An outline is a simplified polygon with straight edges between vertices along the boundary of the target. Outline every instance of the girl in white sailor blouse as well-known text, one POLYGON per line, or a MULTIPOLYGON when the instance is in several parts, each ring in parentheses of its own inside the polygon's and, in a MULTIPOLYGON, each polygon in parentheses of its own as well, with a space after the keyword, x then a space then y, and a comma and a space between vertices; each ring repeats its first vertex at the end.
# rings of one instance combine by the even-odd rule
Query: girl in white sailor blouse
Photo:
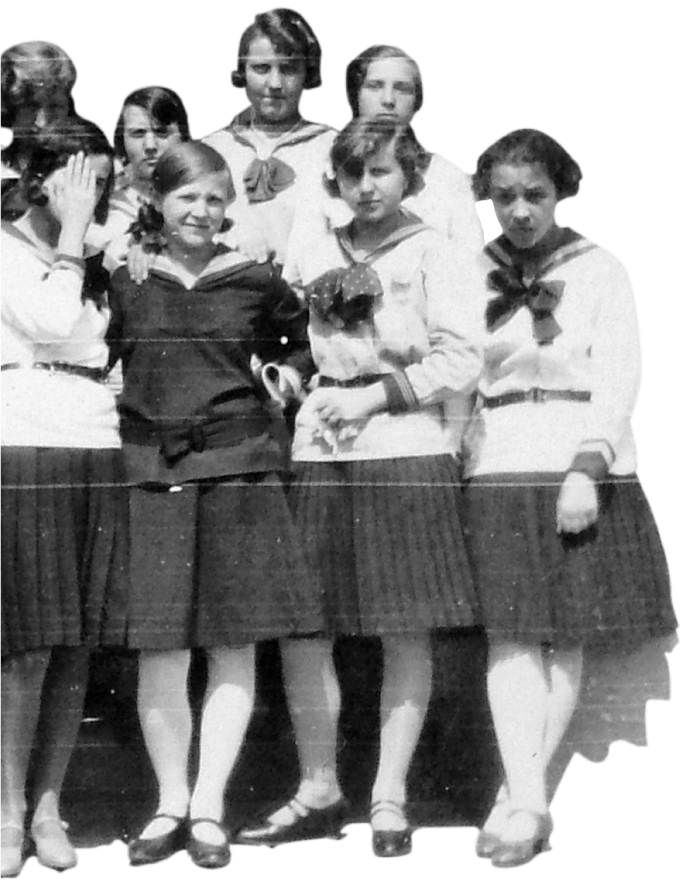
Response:
POLYGON ((559 144, 541 132, 521 129, 500 139, 481 156, 473 182, 479 199, 491 198, 503 234, 485 248, 487 288, 485 363, 479 387, 477 416, 468 437, 468 528, 482 611, 489 641, 488 694, 505 776, 494 806, 478 838, 477 853, 501 868, 526 863, 547 846, 552 826, 547 801, 545 772, 566 730, 578 700, 584 647, 595 644, 625 647, 668 632, 677 626, 671 605, 667 566, 654 521, 635 473, 635 454, 630 421, 639 383, 638 333, 632 293, 626 273, 615 258, 571 229, 555 225, 557 202, 578 192, 580 168, 559 144))
POLYGON ((238 228, 252 230, 254 239, 263 240, 273 253, 278 263, 283 264, 288 240, 300 194, 304 192, 320 193, 329 150, 336 132, 328 126, 307 121, 300 115, 299 106, 303 91, 320 86, 321 47, 311 27, 299 13, 288 9, 275 9, 258 15, 240 38, 237 69, 232 74, 233 86, 245 89, 250 105, 227 126, 206 137, 203 141, 223 155, 232 171, 237 197, 230 211, 238 228))
POLYGON ((17 185, 3 196, 2 213, 2 480, 2 630, 2 876, 18 875, 31 837, 39 863, 61 871, 75 865, 77 859, 60 817, 60 793, 81 720, 88 668, 87 648, 121 642, 126 588, 125 546, 127 511, 114 393, 102 382, 109 353, 104 338, 110 316, 100 274, 93 275, 84 258, 84 240, 91 220, 104 222, 112 177, 112 150, 99 128, 83 119, 69 119, 49 124, 36 133, 17 185), (32 788, 26 793, 29 760, 34 745, 32 788))
POLYGON ((306 557, 319 582, 325 618, 324 631, 318 637, 286 641, 282 648, 285 683, 299 751, 301 781, 295 797, 275 812, 241 831, 238 842, 271 844, 338 834, 348 813, 337 777, 336 755, 340 693, 332 656, 333 640, 338 635, 375 635, 381 637, 384 665, 381 698, 380 758, 372 789, 373 852, 379 856, 401 856, 411 851, 411 831, 406 814, 406 778, 429 702, 432 670, 429 632, 431 628, 468 626, 476 622, 475 602, 458 511, 460 479, 452 448, 457 451, 463 424, 453 445, 444 414, 444 402, 456 393, 473 389, 481 366, 479 346, 483 298, 482 272, 474 273, 440 235, 401 207, 402 200, 419 184, 418 146, 411 133, 391 120, 354 120, 337 136, 331 155, 335 178, 329 185, 352 209, 353 221, 310 242, 304 256, 283 271, 290 282, 303 288, 310 307, 309 336, 320 384, 304 402, 297 417, 293 451, 294 478, 290 498, 306 557))

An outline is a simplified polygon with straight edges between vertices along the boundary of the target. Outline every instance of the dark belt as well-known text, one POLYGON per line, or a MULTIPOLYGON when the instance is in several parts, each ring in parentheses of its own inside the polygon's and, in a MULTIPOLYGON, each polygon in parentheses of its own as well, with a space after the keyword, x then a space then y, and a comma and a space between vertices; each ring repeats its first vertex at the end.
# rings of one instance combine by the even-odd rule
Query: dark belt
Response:
POLYGON ((570 401, 587 402, 591 400, 591 392, 584 390, 555 390, 535 387, 525 391, 513 391, 495 396, 482 396, 482 407, 496 408, 519 403, 544 403, 550 401, 570 401))
POLYGON ((270 418, 259 414, 249 415, 234 414, 226 419, 215 419, 201 423, 171 429, 159 430, 138 422, 123 417, 121 421, 121 436, 124 443, 146 446, 157 446, 169 467, 173 466, 191 452, 200 453, 206 450, 229 447, 267 432, 271 424, 270 418))
POLYGON ((380 381, 384 378, 385 374, 366 374, 357 376, 353 378, 344 380, 334 378, 323 375, 319 377, 319 387, 326 387, 355 388, 369 386, 380 381))
POLYGON ((77 376, 101 383, 105 381, 108 371, 104 368, 95 368, 62 362, 35 362, 30 365, 23 365, 16 362, 2 364, 1 370, 4 371, 21 369, 25 367, 32 369, 77 376))

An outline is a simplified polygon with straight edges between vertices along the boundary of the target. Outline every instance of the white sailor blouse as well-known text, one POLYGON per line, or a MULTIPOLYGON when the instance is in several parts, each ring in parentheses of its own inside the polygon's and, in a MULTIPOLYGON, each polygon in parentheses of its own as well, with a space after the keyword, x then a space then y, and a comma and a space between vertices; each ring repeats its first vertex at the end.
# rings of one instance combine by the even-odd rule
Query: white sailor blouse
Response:
POLYGON ((539 472, 563 473, 574 467, 596 478, 633 473, 637 464, 630 421, 641 377, 637 321, 632 291, 625 269, 612 255, 569 228, 554 228, 539 258, 515 248, 503 235, 489 244, 484 251, 487 278, 486 335, 476 414, 465 441, 470 455, 467 470, 470 476, 498 473, 539 472))
POLYGON ((2 444, 9 446, 95 448, 119 448, 118 422, 114 396, 104 383, 88 378, 104 375, 108 357, 105 335, 110 315, 107 306, 82 297, 85 270, 79 262, 57 259, 53 250, 29 237, 11 223, 2 221, 2 444), (81 375, 48 368, 55 364, 74 367, 81 375))
POLYGON ((284 278, 303 292, 310 309, 309 335, 313 358, 322 384, 362 385, 374 378, 385 383, 388 408, 335 434, 297 420, 293 449, 293 460, 368 459, 456 453, 468 415, 468 402, 481 368, 480 336, 482 329, 483 275, 471 271, 468 260, 459 261, 445 239, 409 214, 409 223, 387 238, 372 254, 359 259, 352 247, 347 227, 310 241, 307 250, 284 268, 284 278))
POLYGON ((237 196, 227 213, 237 223, 255 223, 274 252, 278 263, 284 263, 287 244, 300 195, 320 194, 327 157, 336 132, 328 126, 303 120, 278 138, 268 138, 252 128, 249 109, 245 109, 227 126, 202 139, 222 155, 229 166, 237 196))

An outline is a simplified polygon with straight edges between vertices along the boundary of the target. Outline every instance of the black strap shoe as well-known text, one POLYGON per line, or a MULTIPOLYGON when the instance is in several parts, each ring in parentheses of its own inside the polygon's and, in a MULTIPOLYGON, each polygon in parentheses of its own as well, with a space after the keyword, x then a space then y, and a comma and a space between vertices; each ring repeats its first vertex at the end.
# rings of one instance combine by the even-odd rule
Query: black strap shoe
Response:
POLYGON ((342 829, 347 820, 348 810, 348 802, 343 798, 329 806, 321 808, 309 807, 294 797, 283 806, 278 806, 267 812, 267 817, 263 822, 244 827, 238 833, 234 841, 238 844, 265 845, 273 846, 285 843, 304 840, 327 838, 340 838, 342 829), (270 817, 283 807, 288 808, 293 818, 289 823, 272 822, 270 817))
POLYGON ((372 830, 372 843, 373 853, 378 857, 398 857, 410 854, 412 850, 412 829, 406 818, 403 805, 390 800, 379 800, 372 804, 370 814, 371 822, 377 814, 384 812, 390 812, 406 822, 405 828, 396 830, 372 830))
POLYGON ((128 860, 133 867, 162 861, 184 848, 186 840, 186 818, 158 812, 146 825, 147 828, 155 819, 164 818, 172 820, 175 824, 170 831, 162 835, 150 838, 139 837, 129 842, 128 847, 128 860))
POLYGON ((203 868, 220 868, 228 865, 231 858, 229 836, 229 832, 223 824, 211 818, 191 818, 188 823, 189 830, 187 846, 187 851, 194 864, 203 868), (223 838, 223 842, 219 844, 210 843, 195 836, 193 828, 202 823, 213 825, 219 830, 223 838))

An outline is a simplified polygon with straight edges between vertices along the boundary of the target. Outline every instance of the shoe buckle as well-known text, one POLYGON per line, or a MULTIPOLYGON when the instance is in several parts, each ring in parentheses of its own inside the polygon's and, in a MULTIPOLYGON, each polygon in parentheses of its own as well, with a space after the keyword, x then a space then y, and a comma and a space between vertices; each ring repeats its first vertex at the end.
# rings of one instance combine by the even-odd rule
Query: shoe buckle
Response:
POLYGON ((547 390, 539 387, 534 387, 531 391, 531 399, 533 403, 542 404, 547 401, 547 390))

